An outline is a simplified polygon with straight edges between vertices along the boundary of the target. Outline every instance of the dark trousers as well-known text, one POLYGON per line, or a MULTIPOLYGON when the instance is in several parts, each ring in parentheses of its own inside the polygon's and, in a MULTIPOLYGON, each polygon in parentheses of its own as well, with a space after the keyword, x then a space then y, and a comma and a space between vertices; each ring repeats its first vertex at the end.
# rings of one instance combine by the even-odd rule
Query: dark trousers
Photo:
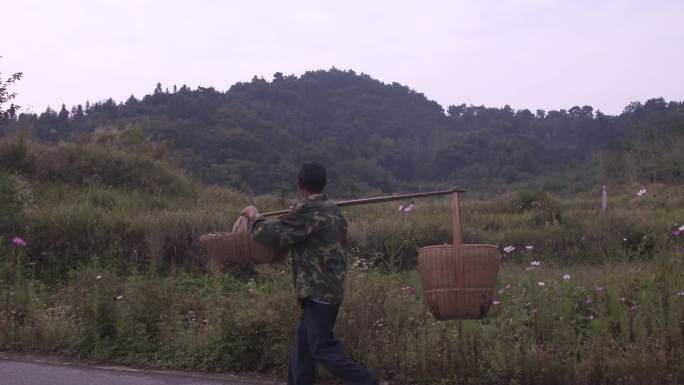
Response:
POLYGON ((338 314, 339 306, 322 304, 306 300, 302 300, 303 312, 288 368, 288 385, 311 385, 315 383, 316 377, 316 364, 320 364, 334 376, 349 384, 360 385, 377 385, 378 381, 370 371, 347 356, 342 345, 334 336, 333 329, 338 314))

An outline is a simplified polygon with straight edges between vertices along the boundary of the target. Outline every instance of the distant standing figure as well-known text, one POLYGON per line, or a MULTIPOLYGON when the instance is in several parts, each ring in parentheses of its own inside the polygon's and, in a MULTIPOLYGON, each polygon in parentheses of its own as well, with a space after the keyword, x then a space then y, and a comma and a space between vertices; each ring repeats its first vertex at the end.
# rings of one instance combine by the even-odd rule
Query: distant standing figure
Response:
POLYGON ((607 203, 608 197, 607 192, 605 184, 602 189, 601 198, 601 212, 604 213, 607 211, 607 203))

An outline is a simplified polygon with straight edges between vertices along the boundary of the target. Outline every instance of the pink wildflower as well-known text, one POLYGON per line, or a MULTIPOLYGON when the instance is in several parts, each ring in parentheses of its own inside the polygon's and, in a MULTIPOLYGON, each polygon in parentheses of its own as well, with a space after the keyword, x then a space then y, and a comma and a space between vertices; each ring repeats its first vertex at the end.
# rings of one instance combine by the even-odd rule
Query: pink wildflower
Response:
POLYGON ((598 293, 600 293, 604 291, 604 288, 600 286, 598 286, 593 289, 598 293))
POLYGON ((407 286, 402 289, 407 298, 414 298, 416 295, 416 289, 412 287, 408 286, 407 286))
POLYGON ((677 229, 676 229, 672 231, 671 235, 674 237, 678 237, 681 233, 681 231, 677 229))
POLYGON ((494 299, 492 302, 492 305, 498 305, 502 302, 498 299, 494 299))
POLYGON ((16 236, 12 238, 12 243, 17 246, 19 247, 23 247, 27 246, 27 242, 23 239, 20 237, 16 236))
POLYGON ((585 299, 585 304, 592 304, 593 302, 592 298, 591 297, 587 297, 586 301, 585 299))

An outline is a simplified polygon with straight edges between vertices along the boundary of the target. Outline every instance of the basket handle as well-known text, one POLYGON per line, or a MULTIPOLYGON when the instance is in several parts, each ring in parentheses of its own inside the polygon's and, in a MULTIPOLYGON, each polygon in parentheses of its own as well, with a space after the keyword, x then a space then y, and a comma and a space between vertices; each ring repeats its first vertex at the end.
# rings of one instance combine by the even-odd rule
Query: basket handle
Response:
POLYGON ((459 198, 460 191, 454 191, 452 194, 452 246, 459 247, 463 245, 463 234, 461 218, 460 211, 460 196, 459 198))

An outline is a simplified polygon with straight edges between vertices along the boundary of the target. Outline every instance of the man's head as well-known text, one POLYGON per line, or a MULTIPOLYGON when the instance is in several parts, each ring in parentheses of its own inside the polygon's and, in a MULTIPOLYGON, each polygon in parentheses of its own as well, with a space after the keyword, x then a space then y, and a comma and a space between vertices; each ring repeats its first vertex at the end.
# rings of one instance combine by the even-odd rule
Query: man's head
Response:
POLYGON ((300 189, 306 193, 314 194, 323 192, 324 189, 327 183, 327 174, 325 168, 319 162, 308 162, 301 166, 298 176, 298 185, 300 189))

